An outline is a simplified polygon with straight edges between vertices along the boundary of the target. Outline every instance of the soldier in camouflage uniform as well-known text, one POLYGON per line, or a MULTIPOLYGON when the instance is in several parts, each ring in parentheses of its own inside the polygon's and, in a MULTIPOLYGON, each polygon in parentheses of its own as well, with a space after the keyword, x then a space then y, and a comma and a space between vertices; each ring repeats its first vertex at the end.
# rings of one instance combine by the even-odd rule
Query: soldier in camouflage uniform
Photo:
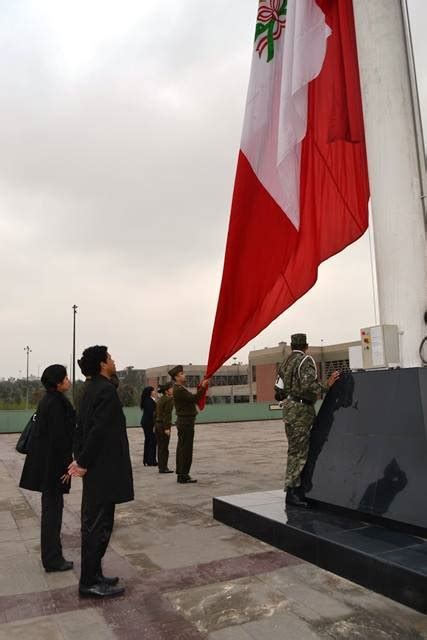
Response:
POLYGON ((286 498, 286 503, 298 506, 308 506, 300 492, 300 475, 306 463, 308 455, 311 430, 315 416, 314 405, 317 399, 331 387, 339 377, 338 372, 334 372, 328 379, 326 385, 320 383, 317 378, 317 370, 315 362, 311 356, 306 354, 308 347, 306 334, 293 334, 291 338, 291 346, 292 352, 280 366, 276 383, 276 397, 283 400, 283 415, 288 444, 288 452, 285 484, 286 498))

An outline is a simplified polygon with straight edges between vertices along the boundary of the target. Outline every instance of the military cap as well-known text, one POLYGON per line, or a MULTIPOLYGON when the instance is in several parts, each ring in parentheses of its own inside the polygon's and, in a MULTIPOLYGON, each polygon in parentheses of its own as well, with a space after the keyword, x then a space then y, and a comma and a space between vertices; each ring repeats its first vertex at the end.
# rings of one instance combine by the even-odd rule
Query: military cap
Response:
POLYGON ((158 393, 164 394, 167 390, 173 387, 173 383, 171 382, 169 382, 158 386, 158 393))
POLYGON ((168 373, 173 379, 180 373, 183 372, 183 367, 182 365, 178 365, 169 370, 168 373))
POLYGON ((306 334, 300 333, 295 334, 291 335, 291 345, 297 347, 303 347, 307 346, 307 338, 306 334))

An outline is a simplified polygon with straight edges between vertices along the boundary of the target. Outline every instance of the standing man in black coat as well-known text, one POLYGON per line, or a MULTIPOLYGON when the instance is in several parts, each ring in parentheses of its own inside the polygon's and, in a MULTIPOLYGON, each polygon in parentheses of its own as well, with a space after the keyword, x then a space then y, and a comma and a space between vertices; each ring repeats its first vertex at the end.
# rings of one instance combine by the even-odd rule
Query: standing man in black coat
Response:
POLYGON ((79 449, 75 453, 75 460, 69 467, 69 474, 83 477, 82 513, 81 531, 82 535, 81 564, 81 573, 79 591, 82 596, 97 597, 111 597, 124 593, 124 587, 118 585, 118 578, 103 576, 101 563, 109 542, 114 523, 115 504, 131 501, 134 497, 132 472, 125 418, 116 388, 110 380, 116 371, 115 364, 106 346, 94 346, 86 349, 79 361, 79 365, 85 375, 90 377, 80 405, 78 417, 79 441, 79 449))

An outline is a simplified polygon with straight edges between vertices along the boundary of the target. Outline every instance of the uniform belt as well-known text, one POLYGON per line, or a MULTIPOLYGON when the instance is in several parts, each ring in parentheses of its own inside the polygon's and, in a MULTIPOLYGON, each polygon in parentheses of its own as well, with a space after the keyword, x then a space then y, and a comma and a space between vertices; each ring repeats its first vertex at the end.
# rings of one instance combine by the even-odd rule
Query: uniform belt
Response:
POLYGON ((313 406, 314 404, 313 402, 297 396, 289 395, 288 398, 289 399, 295 402, 303 404, 310 406, 313 406))

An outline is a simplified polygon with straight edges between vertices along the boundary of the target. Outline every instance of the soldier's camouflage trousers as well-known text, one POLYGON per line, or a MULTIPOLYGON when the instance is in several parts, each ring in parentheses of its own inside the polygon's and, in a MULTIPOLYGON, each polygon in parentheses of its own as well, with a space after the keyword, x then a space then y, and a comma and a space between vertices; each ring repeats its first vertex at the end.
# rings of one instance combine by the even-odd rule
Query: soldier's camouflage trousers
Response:
POLYGON ((285 400, 283 410, 283 414, 286 434, 288 442, 288 448, 286 474, 285 481, 285 490, 289 487, 300 487, 300 476, 307 460, 310 440, 310 433, 313 423, 315 415, 314 407, 307 405, 293 402, 289 400, 285 400))

